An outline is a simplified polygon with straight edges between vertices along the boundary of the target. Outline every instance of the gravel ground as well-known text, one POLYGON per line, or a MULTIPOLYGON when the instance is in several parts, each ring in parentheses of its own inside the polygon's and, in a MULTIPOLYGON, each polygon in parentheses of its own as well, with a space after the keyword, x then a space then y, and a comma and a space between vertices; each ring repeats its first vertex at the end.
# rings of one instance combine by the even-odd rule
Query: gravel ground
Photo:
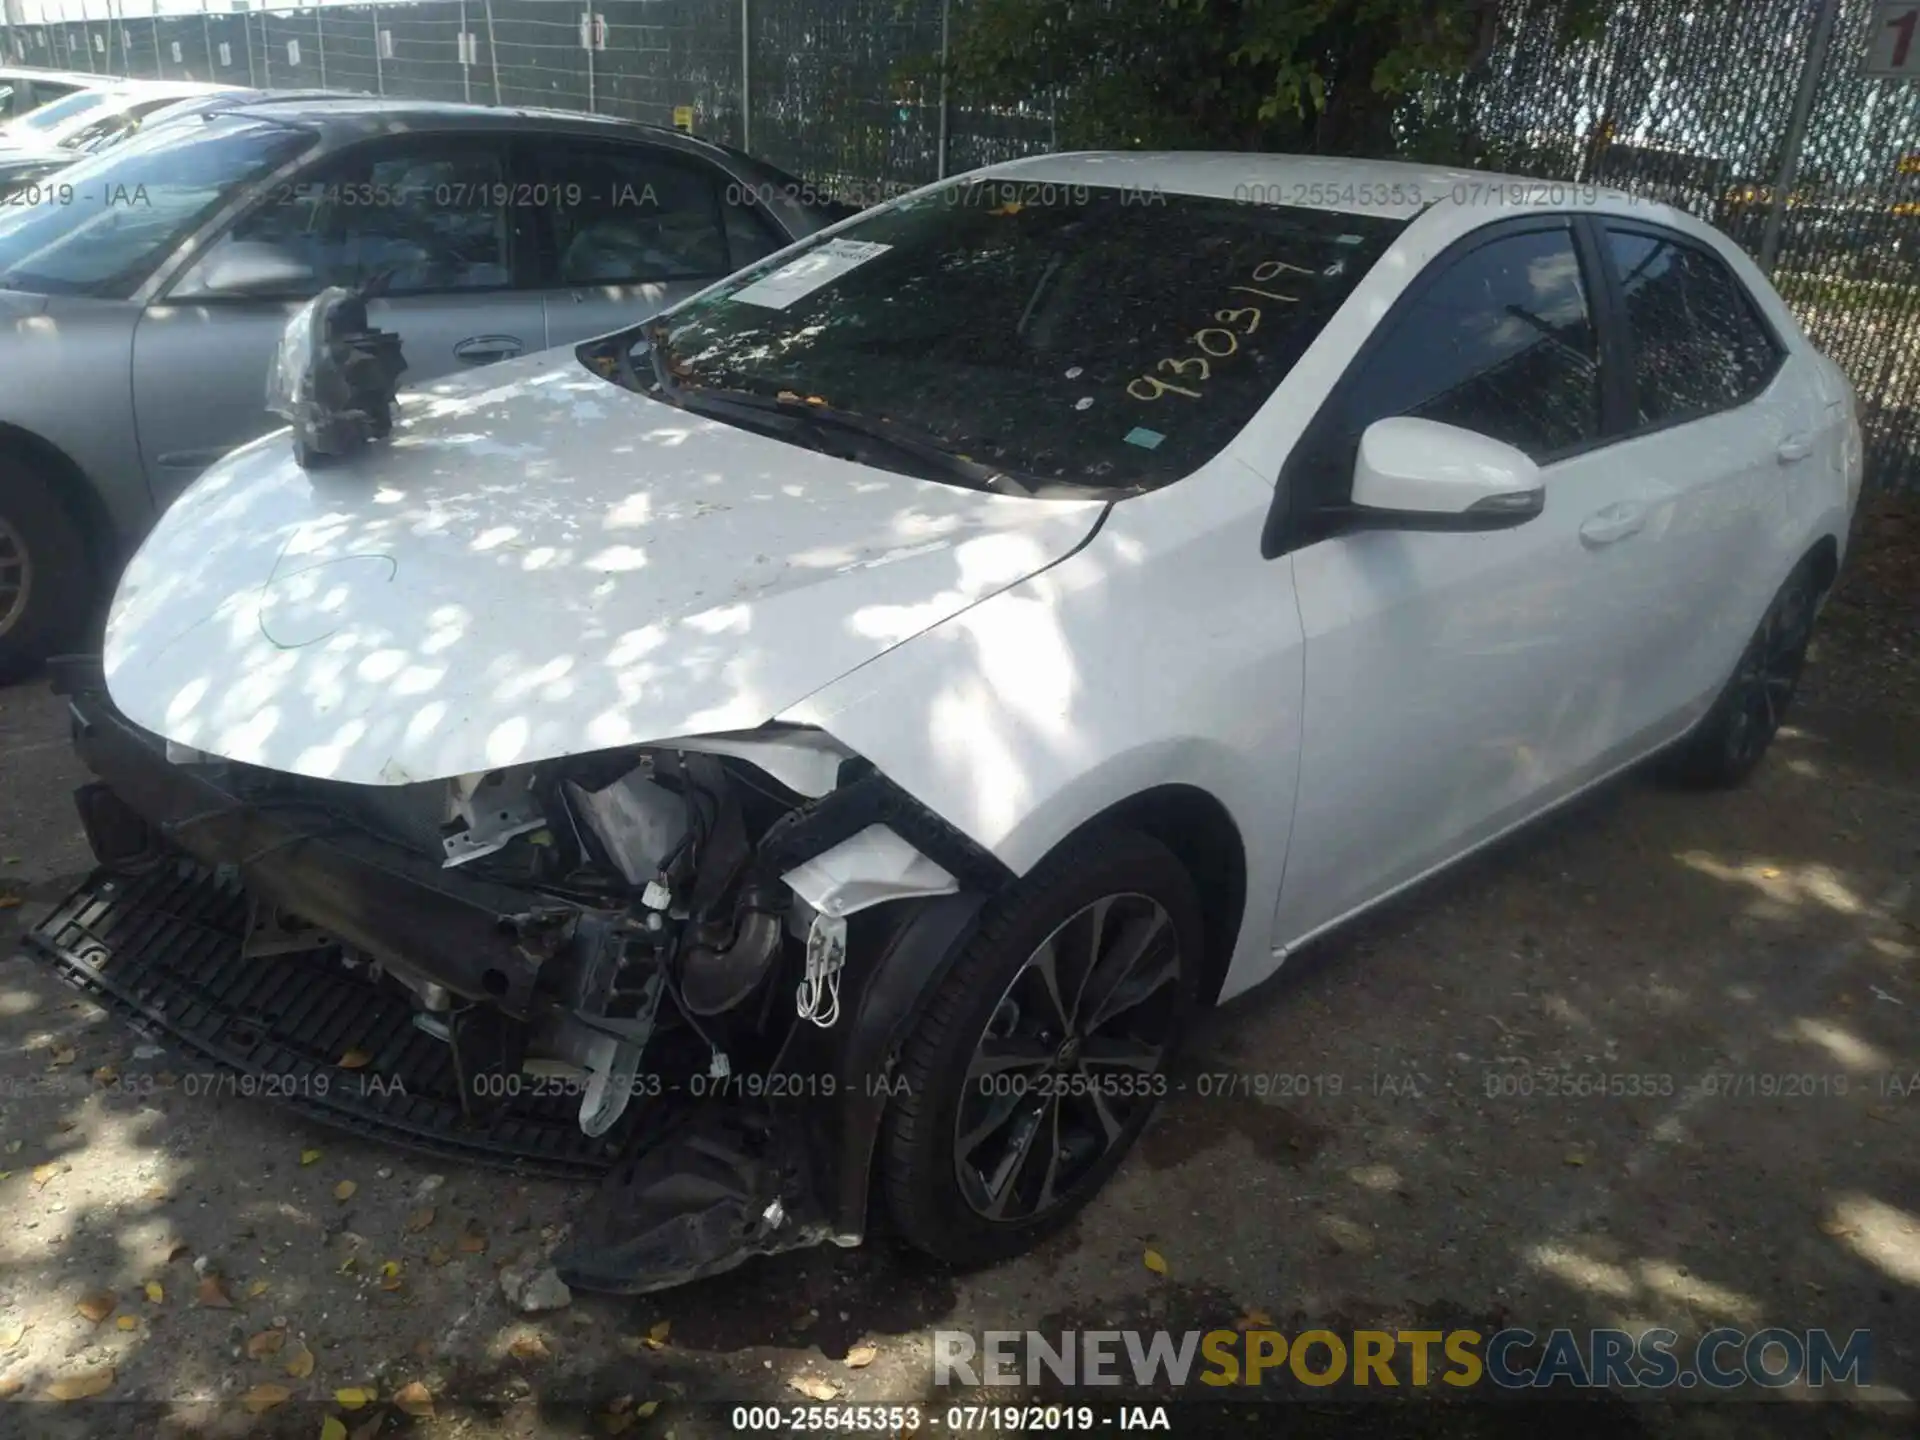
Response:
MULTIPOLYGON (((1827 617, 1795 723, 1748 789, 1699 797, 1627 780, 1305 954, 1272 984, 1207 1019, 1190 1049, 1188 1092, 1169 1102, 1110 1190, 1041 1252, 987 1273, 958 1277, 886 1245, 783 1256, 680 1292, 630 1302, 580 1296, 562 1310, 523 1317, 503 1300, 499 1270, 545 1256, 583 1191, 421 1160, 307 1125, 255 1101, 187 1094, 170 1064, 21 957, 0 963, 0 1306, 0 1416, 43 1435, 206 1433, 378 1434, 703 1436, 730 1432, 709 1399, 800 1401, 801 1385, 851 1401, 931 1400, 930 1331, 1006 1327, 1228 1326, 1262 1311, 1280 1326, 1667 1326, 1691 1336, 1720 1324, 1873 1331, 1877 1404, 1774 1406, 1601 1402, 1549 1423, 1606 1435, 1749 1435, 1793 1419, 1830 1434, 1910 1435, 1920 1378, 1920 1146, 1920 510, 1883 501, 1827 617), (1544 1071, 1670 1077, 1670 1091, 1621 1099, 1548 1095, 1544 1071), (1200 1097, 1199 1075, 1307 1076, 1257 1094, 1200 1097), (379 1398, 350 1410, 335 1394, 363 1387, 379 1398), (48 1391, 101 1389, 62 1405, 48 1391)), ((58 701, 29 685, 0 692, 0 954, 89 868, 67 794, 77 778, 58 701)), ((1376 1409, 1369 1433, 1477 1433, 1477 1406, 1376 1409)))

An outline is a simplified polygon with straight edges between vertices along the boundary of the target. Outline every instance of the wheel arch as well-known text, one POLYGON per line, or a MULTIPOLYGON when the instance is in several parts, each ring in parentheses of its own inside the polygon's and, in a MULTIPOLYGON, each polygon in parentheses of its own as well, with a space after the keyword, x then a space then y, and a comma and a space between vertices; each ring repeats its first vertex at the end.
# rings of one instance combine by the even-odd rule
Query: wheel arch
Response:
POLYGON ((47 477, 54 496, 82 536, 97 575, 109 575, 119 547, 114 521, 101 495, 83 470, 65 451, 39 434, 0 420, 0 451, 47 477))
POLYGON ((1816 582, 1823 595, 1831 590, 1838 577, 1840 561, 1840 547, 1838 539, 1830 534, 1820 536, 1803 557, 1800 563, 1810 565, 1816 582))
POLYGON ((1167 847, 1186 869, 1200 896, 1206 940, 1196 997, 1205 1006, 1215 1003, 1224 982, 1244 923, 1248 881, 1246 848, 1241 832, 1224 803, 1208 791, 1186 782, 1153 786, 1112 804, 1080 824, 1053 848, 1060 849, 1093 830, 1122 827, 1142 832, 1167 847))

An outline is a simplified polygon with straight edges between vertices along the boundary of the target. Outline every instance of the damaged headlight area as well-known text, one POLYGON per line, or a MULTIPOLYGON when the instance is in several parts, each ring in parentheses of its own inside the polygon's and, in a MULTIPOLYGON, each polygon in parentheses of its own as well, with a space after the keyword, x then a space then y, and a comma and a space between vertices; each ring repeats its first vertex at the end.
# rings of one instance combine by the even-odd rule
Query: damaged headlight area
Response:
MULTIPOLYGON (((668 741, 399 787, 358 786, 264 770, 167 745, 118 715, 93 670, 69 666, 55 680, 73 708, 76 748, 98 778, 77 799, 101 868, 33 937, 64 973, 140 1023, 242 1068, 271 1053, 337 1073, 343 1048, 362 1050, 354 1077, 435 1074, 440 1113, 413 1107, 401 1128, 344 1112, 319 1116, 446 1152, 532 1164, 578 1153, 606 1175, 599 1200, 575 1228, 570 1276, 594 1288, 647 1291, 727 1268, 750 1255, 828 1239, 851 1243, 862 1234, 866 1172, 892 1050, 914 1004, 985 894, 1007 878, 997 862, 825 734, 795 727, 668 741), (163 955, 151 911, 218 913, 236 916, 213 982, 206 962, 163 955), (326 1033, 322 1013, 361 1003, 385 1018, 374 1036, 326 1033), (194 999, 224 1006, 213 1039, 194 1030, 194 999), (555 1139, 556 1109, 566 1106, 575 1143, 555 1139)), ((351 1113, 343 1074, 330 1108, 351 1113)), ((188 957, 204 935, 165 942, 188 957)))

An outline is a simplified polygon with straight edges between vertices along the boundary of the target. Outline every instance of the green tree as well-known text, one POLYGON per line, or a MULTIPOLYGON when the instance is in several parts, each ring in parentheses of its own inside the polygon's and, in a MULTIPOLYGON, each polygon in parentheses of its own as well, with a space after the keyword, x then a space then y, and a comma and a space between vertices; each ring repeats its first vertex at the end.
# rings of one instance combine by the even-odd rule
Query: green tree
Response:
MULTIPOLYGON (((1516 8, 1509 0, 973 0, 957 7, 952 77, 958 91, 976 102, 1007 105, 1055 95, 1060 145, 1302 150, 1380 156, 1398 151, 1395 111, 1416 88, 1437 78, 1464 75, 1489 57, 1516 8)), ((1607 0, 1542 0, 1539 18, 1573 36, 1591 36, 1604 22, 1607 0)))

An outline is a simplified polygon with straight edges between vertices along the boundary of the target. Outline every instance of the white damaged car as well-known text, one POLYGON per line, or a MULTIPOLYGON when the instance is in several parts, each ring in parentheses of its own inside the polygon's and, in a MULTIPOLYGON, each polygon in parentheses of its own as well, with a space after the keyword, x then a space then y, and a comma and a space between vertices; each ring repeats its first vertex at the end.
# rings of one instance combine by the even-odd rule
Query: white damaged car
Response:
POLYGON ((797 1244, 859 1242, 881 1206, 910 1243, 961 1264, 1013 1254, 1088 1202, 1179 1078, 1168 1062, 1189 1013, 1259 983, 1307 939, 1648 756, 1693 783, 1735 783, 1760 760, 1792 695, 1817 608, 1838 570, 1862 467, 1853 393, 1739 249, 1689 216, 1612 195, 1397 166, 1233 155, 1122 155, 1027 160, 919 191, 801 243, 635 329, 410 393, 339 455, 279 432, 228 456, 168 511, 125 573, 100 658, 58 667, 91 783, 78 799, 101 869, 34 933, 40 956, 136 1024, 319 1118, 442 1153, 602 1181, 559 1261, 566 1280, 609 1290, 656 1290, 797 1244))

